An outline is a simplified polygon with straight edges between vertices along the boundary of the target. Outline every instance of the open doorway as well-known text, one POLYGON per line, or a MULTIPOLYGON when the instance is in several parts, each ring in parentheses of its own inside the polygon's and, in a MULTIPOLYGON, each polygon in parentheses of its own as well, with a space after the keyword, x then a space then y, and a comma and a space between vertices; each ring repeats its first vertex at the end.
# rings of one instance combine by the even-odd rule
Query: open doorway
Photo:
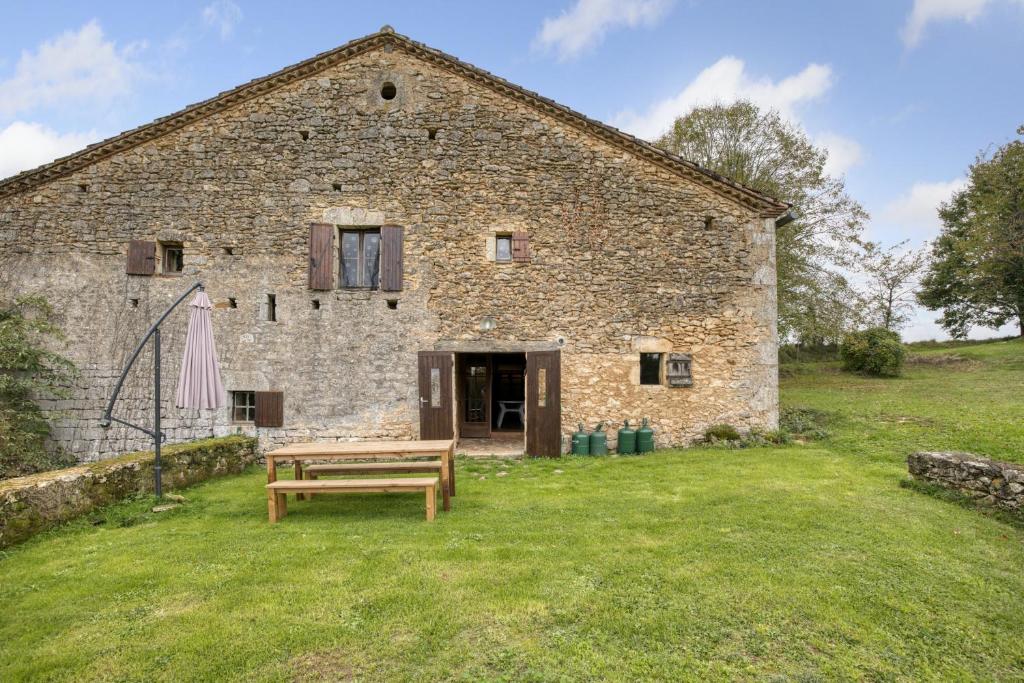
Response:
POLYGON ((458 353, 456 357, 456 408, 459 438, 458 452, 483 455, 521 455, 525 448, 526 410, 525 353, 458 353))

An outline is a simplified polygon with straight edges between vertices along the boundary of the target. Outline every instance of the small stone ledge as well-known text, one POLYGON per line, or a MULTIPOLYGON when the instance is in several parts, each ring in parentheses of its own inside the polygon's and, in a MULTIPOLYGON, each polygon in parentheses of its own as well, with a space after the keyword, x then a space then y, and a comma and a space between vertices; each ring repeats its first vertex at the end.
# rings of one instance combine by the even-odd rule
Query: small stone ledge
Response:
MULTIPOLYGON (((100 506, 111 504, 140 493, 152 492, 154 453, 150 451, 132 453, 99 462, 0 481, 0 548, 8 547, 100 506)), ((239 473, 258 459, 257 440, 251 437, 234 435, 168 446, 162 450, 162 480, 166 489, 181 488, 219 476, 239 473)))
POLYGON ((1019 514, 1024 514, 1024 465, 990 460, 973 454, 960 452, 917 452, 908 456, 908 471, 913 478, 958 491, 977 501, 992 505, 1019 514))

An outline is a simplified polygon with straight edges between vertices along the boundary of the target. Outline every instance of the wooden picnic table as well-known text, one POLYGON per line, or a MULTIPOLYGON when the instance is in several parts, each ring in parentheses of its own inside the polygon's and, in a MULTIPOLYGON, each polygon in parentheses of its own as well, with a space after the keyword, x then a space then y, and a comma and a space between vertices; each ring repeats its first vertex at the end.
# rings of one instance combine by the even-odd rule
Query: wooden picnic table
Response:
POLYGON ((441 486, 444 511, 450 511, 450 497, 455 495, 454 440, 434 440, 430 441, 372 441, 350 442, 312 442, 296 443, 268 452, 266 458, 269 484, 277 481, 277 462, 282 461, 293 461, 296 481, 303 479, 302 462, 384 458, 439 457, 441 461, 441 486))

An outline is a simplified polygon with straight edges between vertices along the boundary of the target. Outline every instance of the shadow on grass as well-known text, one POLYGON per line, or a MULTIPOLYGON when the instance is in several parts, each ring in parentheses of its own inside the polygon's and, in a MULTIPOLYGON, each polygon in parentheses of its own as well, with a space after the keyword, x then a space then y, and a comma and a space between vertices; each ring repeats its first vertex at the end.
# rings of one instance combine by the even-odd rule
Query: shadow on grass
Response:
POLYGON ((900 487, 937 498, 946 502, 955 504, 1018 529, 1024 530, 1024 515, 1014 513, 976 500, 962 493, 934 484, 926 483, 910 478, 903 478, 899 483, 900 487))

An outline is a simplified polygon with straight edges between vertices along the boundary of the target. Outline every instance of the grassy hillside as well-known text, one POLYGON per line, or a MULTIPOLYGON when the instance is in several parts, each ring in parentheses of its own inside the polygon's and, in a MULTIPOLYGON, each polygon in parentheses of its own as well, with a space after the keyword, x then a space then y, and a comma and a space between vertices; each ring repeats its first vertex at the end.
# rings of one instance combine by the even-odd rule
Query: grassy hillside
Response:
POLYGON ((1023 459, 1024 344, 1013 342, 955 349, 967 361, 936 358, 951 351, 931 348, 902 380, 870 380, 841 375, 828 364, 787 367, 782 400, 829 413, 831 436, 823 441, 772 448, 703 448, 626 458, 567 458, 519 463, 461 462, 454 511, 427 525, 418 496, 335 496, 293 505, 281 525, 267 525, 261 470, 190 489, 188 505, 156 516, 144 501, 125 503, 0 555, 0 680, 534 680, 943 680, 1024 678, 1024 530, 979 513, 899 486, 908 449, 965 448, 1008 459, 1023 459))

